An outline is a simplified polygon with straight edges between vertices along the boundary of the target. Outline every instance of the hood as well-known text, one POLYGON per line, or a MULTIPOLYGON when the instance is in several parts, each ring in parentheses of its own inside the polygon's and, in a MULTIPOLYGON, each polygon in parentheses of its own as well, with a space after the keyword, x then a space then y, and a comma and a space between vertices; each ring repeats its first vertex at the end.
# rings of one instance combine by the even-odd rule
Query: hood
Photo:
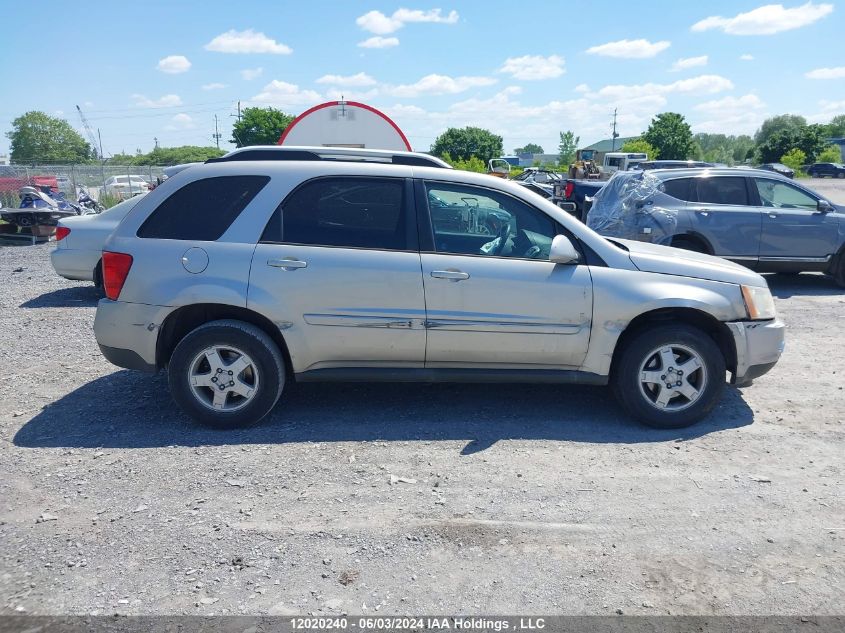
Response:
POLYGON ((633 264, 641 271, 703 279, 727 283, 744 284, 752 286, 767 287, 767 282, 762 276, 745 267, 722 258, 671 247, 636 241, 613 238, 605 238, 621 245, 628 250, 628 254, 633 264))

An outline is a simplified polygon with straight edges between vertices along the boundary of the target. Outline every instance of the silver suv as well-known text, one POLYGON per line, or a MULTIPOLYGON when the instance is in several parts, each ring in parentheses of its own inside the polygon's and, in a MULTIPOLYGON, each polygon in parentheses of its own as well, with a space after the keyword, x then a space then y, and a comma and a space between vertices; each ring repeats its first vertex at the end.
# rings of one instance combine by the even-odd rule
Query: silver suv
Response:
POLYGON ((354 150, 265 148, 240 152, 180 172, 143 198, 112 234, 103 252, 103 278, 107 297, 98 304, 94 331, 103 354, 117 366, 150 371, 167 368, 172 397, 192 418, 217 427, 243 426, 266 417, 290 381, 428 381, 553 382, 612 386, 624 409, 646 424, 667 428, 687 426, 703 417, 718 403, 728 372, 739 387, 772 369, 781 354, 785 333, 764 278, 750 270, 718 258, 665 247, 603 238, 540 196, 506 180, 452 169, 427 155, 354 150))

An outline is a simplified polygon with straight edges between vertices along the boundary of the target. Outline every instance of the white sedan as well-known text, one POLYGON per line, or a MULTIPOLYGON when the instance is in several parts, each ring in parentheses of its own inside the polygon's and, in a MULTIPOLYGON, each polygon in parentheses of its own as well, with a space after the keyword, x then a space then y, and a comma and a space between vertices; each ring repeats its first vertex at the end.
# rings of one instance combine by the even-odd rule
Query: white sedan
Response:
POLYGON ((51 261, 54 268, 59 275, 68 279, 94 282, 98 287, 102 285, 102 277, 100 261, 103 247, 108 237, 121 221, 143 196, 134 196, 96 215, 87 215, 67 218, 59 221, 56 231, 57 246, 51 253, 51 261))
POLYGON ((120 175, 109 178, 105 183, 105 192, 111 195, 124 199, 143 193, 147 193, 150 189, 149 183, 141 175, 120 175))

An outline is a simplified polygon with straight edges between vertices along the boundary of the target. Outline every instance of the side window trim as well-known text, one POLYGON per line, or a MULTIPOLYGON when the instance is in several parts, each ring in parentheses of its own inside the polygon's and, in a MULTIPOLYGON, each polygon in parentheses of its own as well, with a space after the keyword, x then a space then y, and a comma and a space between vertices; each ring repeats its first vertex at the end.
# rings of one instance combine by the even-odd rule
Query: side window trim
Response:
POLYGON ((333 174, 318 176, 301 182, 288 192, 276 208, 264 228, 259 243, 266 244, 297 246, 307 246, 317 248, 323 248, 363 250, 390 252, 419 252, 419 241, 417 228, 417 210, 414 201, 413 179, 405 177, 333 174), (283 212, 285 204, 304 187, 320 180, 349 179, 387 180, 402 181, 403 189, 402 212, 405 216, 405 226, 406 248, 402 249, 367 247, 342 245, 316 244, 304 244, 285 241, 283 212), (278 223, 278 240, 271 239, 273 230, 271 224, 278 223))

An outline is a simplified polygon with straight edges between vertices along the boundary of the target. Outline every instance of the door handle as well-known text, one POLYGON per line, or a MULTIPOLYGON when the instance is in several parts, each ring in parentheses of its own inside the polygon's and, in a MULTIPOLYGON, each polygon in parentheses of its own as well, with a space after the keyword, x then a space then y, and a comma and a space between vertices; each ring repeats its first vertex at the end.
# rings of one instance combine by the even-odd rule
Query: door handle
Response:
POLYGON ((281 268, 285 270, 292 270, 307 267, 307 262, 291 258, 285 258, 281 259, 269 259, 266 264, 271 267, 281 268))
POLYGON ((458 281, 469 279, 470 275, 465 272, 454 270, 435 270, 430 273, 432 278, 444 279, 457 282, 458 281))
POLYGON ((768 214, 769 217, 773 219, 775 219, 780 216, 779 215, 778 213, 771 211, 769 211, 768 214))
POLYGON ((695 212, 700 215, 705 217, 709 216, 709 209, 701 209, 695 212))

